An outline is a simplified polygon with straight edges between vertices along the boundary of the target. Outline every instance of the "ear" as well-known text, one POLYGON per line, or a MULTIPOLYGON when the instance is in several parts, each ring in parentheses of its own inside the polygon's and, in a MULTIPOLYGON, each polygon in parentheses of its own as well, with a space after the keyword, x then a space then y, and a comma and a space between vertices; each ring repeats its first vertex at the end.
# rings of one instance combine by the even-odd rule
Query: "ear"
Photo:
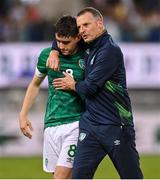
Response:
POLYGON ((99 27, 103 27, 104 25, 103 18, 100 19, 99 18, 97 22, 99 27))

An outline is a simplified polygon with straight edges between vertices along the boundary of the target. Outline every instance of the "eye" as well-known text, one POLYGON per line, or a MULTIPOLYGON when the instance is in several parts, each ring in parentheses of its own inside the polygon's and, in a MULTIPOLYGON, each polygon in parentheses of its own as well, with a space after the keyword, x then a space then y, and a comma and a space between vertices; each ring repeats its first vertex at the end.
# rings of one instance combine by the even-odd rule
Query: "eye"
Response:
POLYGON ((69 44, 69 42, 67 41, 62 43, 65 45, 69 44))
POLYGON ((90 23, 85 23, 84 25, 86 28, 89 24, 90 23))

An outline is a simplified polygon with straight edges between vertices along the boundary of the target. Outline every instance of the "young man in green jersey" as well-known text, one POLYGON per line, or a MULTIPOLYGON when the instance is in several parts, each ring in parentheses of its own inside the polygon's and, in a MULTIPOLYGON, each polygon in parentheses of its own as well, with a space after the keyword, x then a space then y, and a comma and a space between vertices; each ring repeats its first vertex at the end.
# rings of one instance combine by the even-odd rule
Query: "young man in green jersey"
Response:
POLYGON ((44 135, 43 160, 43 167, 45 171, 49 172, 54 173, 54 179, 67 179, 71 178, 73 163, 77 142, 79 130, 78 124, 81 116, 84 111, 84 105, 82 100, 78 94, 74 92, 70 91, 58 91, 53 87, 52 83, 54 79, 59 77, 63 77, 63 72, 68 72, 76 81, 83 80, 83 51, 79 50, 77 43, 79 42, 80 38, 77 27, 75 18, 68 16, 64 16, 57 21, 55 35, 58 46, 60 50, 60 71, 54 71, 46 67, 47 59, 52 48, 47 48, 42 51, 39 56, 35 74, 31 82, 28 87, 24 100, 20 114, 20 118, 19 122, 22 133, 27 137, 31 139, 32 137, 32 126, 30 121, 28 118, 28 114, 39 92, 40 86, 46 76, 48 76, 48 99, 47 103, 45 116, 44 121, 44 128, 45 126, 44 135))

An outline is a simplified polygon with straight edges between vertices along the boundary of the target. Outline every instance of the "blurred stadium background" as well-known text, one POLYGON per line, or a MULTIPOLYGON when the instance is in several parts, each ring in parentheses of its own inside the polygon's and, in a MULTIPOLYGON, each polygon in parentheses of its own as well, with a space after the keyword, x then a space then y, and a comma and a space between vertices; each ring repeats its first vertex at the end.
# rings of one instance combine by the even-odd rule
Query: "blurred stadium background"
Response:
MULTIPOLYGON (((160 168, 159 164, 160 160, 160 0, 0 0, 0 178, 10 178, 14 179, 19 178, 50 178, 50 175, 43 173, 41 165, 42 146, 43 136, 43 120, 47 91, 47 82, 45 82, 33 109, 30 114, 30 118, 33 123, 34 129, 33 140, 28 140, 22 136, 19 129, 18 116, 24 96, 26 88, 32 77, 39 52, 45 47, 50 46, 54 35, 54 24, 59 16, 66 14, 76 15, 77 11, 86 6, 92 6, 98 8, 103 14, 107 30, 120 45, 124 53, 128 87, 132 102, 137 139, 137 147, 140 153, 141 159, 141 166, 144 172, 144 177, 153 179, 160 178, 160 168)), ((117 174, 107 157, 101 164, 94 178, 118 178, 117 174)))

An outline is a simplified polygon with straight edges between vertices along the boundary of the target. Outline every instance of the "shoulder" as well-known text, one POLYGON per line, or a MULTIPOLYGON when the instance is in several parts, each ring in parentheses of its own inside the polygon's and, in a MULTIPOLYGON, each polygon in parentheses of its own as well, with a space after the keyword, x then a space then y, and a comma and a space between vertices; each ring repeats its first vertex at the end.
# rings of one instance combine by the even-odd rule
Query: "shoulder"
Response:
POLYGON ((52 48, 44 48, 40 53, 38 59, 37 67, 38 65, 38 67, 41 66, 46 66, 46 62, 49 56, 51 49, 52 48))
POLYGON ((100 49, 100 53, 103 53, 104 55, 109 54, 122 54, 121 50, 117 43, 116 44, 110 35, 107 36, 104 36, 102 43, 102 45, 100 49))
POLYGON ((49 47, 48 48, 44 48, 41 52, 40 51, 39 58, 48 58, 49 54, 50 54, 51 48, 49 47))
POLYGON ((101 61, 104 62, 104 61, 107 62, 106 60, 112 60, 112 62, 114 62, 121 63, 119 62, 123 61, 123 55, 119 46, 112 40, 111 36, 107 37, 109 38, 104 37, 100 48, 98 50, 96 56, 97 56, 97 60, 101 62, 101 61))
MULTIPOLYGON (((51 49, 52 48, 44 48, 40 53, 38 58, 37 67, 37 71, 38 69, 37 73, 39 70, 39 73, 47 74, 45 73, 47 73, 46 62, 49 56, 51 49)), ((37 75, 39 76, 39 74, 37 75)))

